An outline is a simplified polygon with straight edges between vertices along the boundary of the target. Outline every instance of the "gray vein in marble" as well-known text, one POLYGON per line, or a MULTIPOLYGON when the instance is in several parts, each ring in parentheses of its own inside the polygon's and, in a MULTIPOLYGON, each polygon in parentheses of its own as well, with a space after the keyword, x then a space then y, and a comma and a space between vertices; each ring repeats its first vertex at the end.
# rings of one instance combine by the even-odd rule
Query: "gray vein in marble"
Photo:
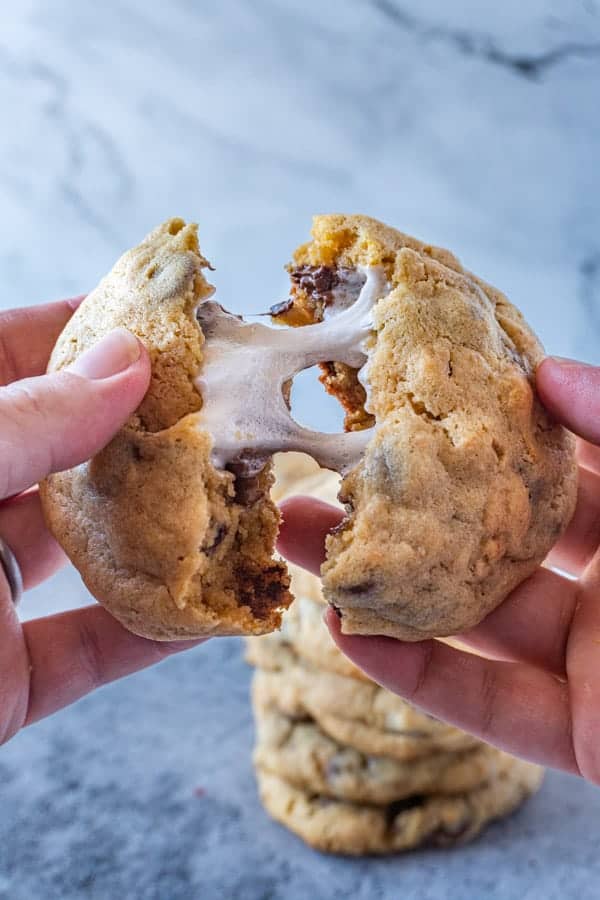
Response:
MULTIPOLYGON (((48 65, 37 61, 25 63, 23 67, 26 74, 32 78, 40 81, 47 87, 51 89, 51 96, 42 106, 44 112, 51 118, 61 118, 68 99, 68 82, 66 78, 48 65)), ((19 68, 16 64, 13 70, 15 75, 19 76, 19 68)))
POLYGON ((65 127, 65 135, 68 142, 69 168, 60 178, 58 182, 63 196, 82 220, 109 243, 117 248, 122 247, 124 239, 109 212, 103 214, 97 210, 93 201, 87 198, 85 187, 80 184, 85 173, 87 158, 94 155, 94 148, 98 149, 106 165, 106 169, 113 186, 113 195, 110 199, 117 207, 127 202, 132 194, 132 177, 119 152, 116 144, 108 132, 91 123, 84 123, 82 127, 72 128, 65 106, 57 108, 56 118, 62 120, 65 127))
POLYGON ((579 266, 580 280, 580 290, 579 294, 581 303, 588 317, 588 328, 592 335, 596 337, 600 334, 600 250, 586 257, 579 266))
POLYGON ((109 220, 96 213, 92 206, 86 201, 83 193, 67 181, 67 179, 63 179, 60 183, 62 197, 73 210, 81 221, 90 227, 115 248, 122 245, 122 241, 119 237, 118 233, 112 226, 109 220))
POLYGON ((125 238, 114 225, 114 218, 108 213, 100 212, 86 187, 81 182, 86 179, 86 168, 90 156, 94 158, 96 150, 102 158, 100 167, 94 164, 95 172, 104 168, 112 185, 111 196, 102 198, 104 204, 110 208, 128 201, 131 195, 132 176, 110 133, 91 121, 76 120, 69 107, 69 85, 66 77, 47 64, 37 61, 17 60, 4 48, 0 46, 0 68, 16 80, 29 79, 39 82, 48 92, 48 97, 41 102, 40 109, 50 128, 59 133, 66 149, 66 164, 62 173, 57 176, 56 185, 63 198, 76 214, 82 223, 87 225, 113 247, 121 248, 125 238))
POLYGON ((490 35, 448 28, 430 24, 418 18, 390 0, 372 0, 372 5, 390 22, 404 30, 410 32, 423 39, 441 41, 453 47, 460 53, 466 56, 471 56, 508 69, 518 76, 538 81, 547 70, 570 59, 600 58, 600 42, 588 43, 566 42, 538 54, 511 54, 499 48, 490 35))
POLYGON ((145 97, 139 105, 139 111, 148 120, 154 118, 161 121, 161 128, 171 123, 183 132, 193 133, 196 141, 199 135, 208 143, 213 145, 217 151, 231 154, 234 159, 243 159, 245 164, 253 163, 269 168, 276 167, 292 175, 324 181, 328 183, 335 182, 342 186, 348 182, 348 175, 332 165, 320 162, 304 160, 255 146, 243 139, 224 132, 198 117, 196 113, 185 112, 172 102, 166 102, 161 98, 154 95, 145 97))

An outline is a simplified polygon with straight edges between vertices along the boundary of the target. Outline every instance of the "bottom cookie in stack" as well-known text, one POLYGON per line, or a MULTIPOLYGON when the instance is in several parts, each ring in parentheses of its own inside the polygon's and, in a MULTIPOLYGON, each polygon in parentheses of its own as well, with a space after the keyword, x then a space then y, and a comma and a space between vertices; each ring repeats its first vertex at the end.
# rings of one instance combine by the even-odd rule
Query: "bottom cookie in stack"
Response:
MULTIPOLYGON (((421 712, 372 682, 339 652, 322 621, 323 602, 319 579, 292 567, 292 590, 297 599, 285 616, 281 633, 246 640, 247 660, 257 668, 252 688, 257 735, 254 759, 261 799, 269 814, 318 850, 349 855, 394 853, 425 845, 447 846, 465 842, 475 837, 488 822, 509 814, 538 788, 544 773, 539 767, 519 760, 421 712)), ((285 484, 277 499, 288 493, 308 493, 331 501, 337 476, 297 461, 302 480, 294 479, 294 455, 287 456, 283 473, 285 484)))
POLYGON ((315 849, 345 855, 384 854, 409 850, 425 845, 445 847, 467 842, 472 839, 491 821, 507 815, 517 808, 540 785, 541 773, 529 764, 515 760, 511 768, 489 782, 467 793, 455 795, 416 795, 384 805, 361 804, 338 800, 295 786, 278 776, 257 768, 257 777, 262 804, 272 817, 287 827, 315 849))

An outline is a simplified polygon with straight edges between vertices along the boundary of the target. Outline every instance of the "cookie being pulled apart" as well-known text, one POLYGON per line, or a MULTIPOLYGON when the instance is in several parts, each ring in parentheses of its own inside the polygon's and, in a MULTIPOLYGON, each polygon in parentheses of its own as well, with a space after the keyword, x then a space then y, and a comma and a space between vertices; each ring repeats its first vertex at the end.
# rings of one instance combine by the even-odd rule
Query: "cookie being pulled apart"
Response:
POLYGON ((50 477, 41 489, 48 523, 95 596, 128 628, 145 636, 163 640, 215 634, 262 634, 276 629, 291 598, 285 564, 272 556, 280 517, 271 499, 271 456, 278 451, 300 451, 343 476, 340 495, 347 516, 329 540, 322 573, 324 597, 340 611, 343 632, 388 634, 408 641, 453 634, 475 625, 539 564, 567 524, 574 505, 576 484, 572 437, 549 418, 536 398, 534 372, 543 350, 517 310, 500 293, 464 270, 452 254, 423 244, 362 215, 316 217, 311 242, 298 250, 290 267, 291 297, 271 311, 280 328, 244 321, 211 300, 194 226, 175 218, 151 233, 141 245, 125 255, 74 315, 57 343, 49 368, 61 369, 113 328, 124 325, 144 342, 152 361, 152 381, 143 403, 110 444, 87 464, 50 477), (325 388, 339 398, 347 412, 345 434, 321 434, 296 424, 290 412, 290 385, 299 370, 321 364, 325 388))
POLYGON ((327 541, 327 558, 322 568, 324 597, 338 609, 344 633, 383 634, 409 641, 455 634, 476 625, 539 565, 570 520, 577 495, 573 437, 546 414, 535 393, 535 369, 544 354, 541 345, 516 308, 500 292, 465 270, 450 252, 420 242, 365 216, 325 215, 315 217, 311 241, 297 250, 289 268, 292 284, 290 299, 273 309, 277 321, 313 331, 317 322, 332 323, 360 303, 373 273, 379 273, 360 365, 334 354, 322 362, 322 383, 346 408, 346 427, 357 441, 364 440, 360 462, 345 472, 339 496, 348 515, 327 541))
POLYGON ((280 515, 268 496, 272 481, 269 464, 250 477, 236 477, 235 471, 215 468, 210 461, 211 436, 197 424, 203 400, 195 382, 203 363, 204 337, 196 319, 196 310, 214 291, 202 274, 208 264, 199 251, 196 227, 174 218, 151 233, 138 247, 125 254, 110 273, 84 301, 61 335, 50 360, 50 370, 62 369, 114 327, 125 326, 146 344, 152 363, 151 385, 140 407, 108 446, 88 463, 52 476, 40 487, 48 524, 81 574, 89 590, 128 630, 158 640, 184 639, 213 634, 261 634, 279 627, 281 612, 291 602, 285 565, 271 558, 280 515))

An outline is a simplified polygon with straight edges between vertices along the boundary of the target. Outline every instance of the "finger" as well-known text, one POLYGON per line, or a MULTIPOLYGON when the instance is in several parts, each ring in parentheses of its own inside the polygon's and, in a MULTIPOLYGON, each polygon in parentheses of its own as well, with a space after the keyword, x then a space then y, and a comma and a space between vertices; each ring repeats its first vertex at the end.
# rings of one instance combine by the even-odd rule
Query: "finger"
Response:
POLYGON ((573 737, 581 773, 590 780, 600 784, 600 743, 598 739, 600 730, 600 554, 598 554, 587 568, 581 580, 581 589, 567 649, 567 667, 573 712, 573 737))
POLYGON ((536 373, 536 384, 542 402, 554 417, 577 435, 594 444, 600 444, 600 367, 594 367, 576 361, 547 357, 538 367, 536 373))
POLYGON ((600 476, 600 447, 594 445, 582 439, 578 439, 576 451, 577 459, 579 466, 596 473, 600 476))
POLYGON ((11 600, 11 591, 1 566, 0 569, 0 741, 0 745, 12 737, 22 726, 27 708, 27 687, 30 671, 20 623, 16 610, 11 600))
POLYGON ((25 590, 29 589, 50 577, 67 562, 67 557, 46 527, 38 491, 32 490, 0 504, 0 535, 7 543, 13 552, 21 569, 25 590))
POLYGON ((566 650, 570 628, 577 602, 578 584, 546 568, 539 568, 532 576, 516 588, 503 603, 492 612, 477 626, 458 636, 460 642, 484 654, 500 660, 526 663, 563 677, 566 671, 566 650))
POLYGON ((578 576, 588 564, 600 545, 600 475, 585 468, 580 468, 578 480, 578 497, 575 512, 569 525, 547 558, 548 564, 564 570, 578 576))
POLYGON ((5 385, 20 379, 43 374, 46 370, 49 356, 59 335, 84 297, 70 299, 48 304, 0 312, 0 385, 5 385))
POLYGON ((147 640, 130 633, 102 608, 97 605, 26 622, 23 626, 31 667, 29 702, 24 724, 30 724, 74 702, 96 688, 154 664, 175 653, 204 642, 200 640, 193 641, 161 642, 147 640))
POLYGON ((89 458, 105 446, 142 400, 150 379, 150 365, 147 353, 140 342, 125 329, 116 329, 79 357, 70 368, 49 375, 22 380, 0 389, 0 497, 7 497, 18 493, 36 483, 51 472, 69 468, 89 458))
POLYGON ((570 735, 569 695, 567 685, 550 675, 528 665, 490 660, 456 649, 437 641, 406 643, 383 637, 362 637, 341 634, 339 620, 333 610, 328 610, 327 620, 333 639, 344 653, 376 682, 429 713, 507 751, 541 764, 578 772, 570 735))
POLYGON ((304 496, 295 496, 287 499, 281 503, 280 508, 283 518, 281 523, 277 546, 278 551, 288 560, 305 568, 315 574, 319 575, 321 565, 325 558, 325 541, 329 532, 343 521, 344 513, 338 509, 312 497, 304 496))

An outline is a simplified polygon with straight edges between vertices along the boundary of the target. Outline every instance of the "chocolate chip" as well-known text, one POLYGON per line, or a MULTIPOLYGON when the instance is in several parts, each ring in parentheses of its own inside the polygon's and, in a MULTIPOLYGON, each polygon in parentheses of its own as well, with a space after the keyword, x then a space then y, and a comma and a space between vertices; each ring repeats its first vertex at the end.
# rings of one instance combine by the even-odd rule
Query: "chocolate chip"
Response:
POLYGON ((429 837, 427 843, 433 846, 449 846, 460 842, 470 831, 472 823, 469 819, 465 818, 455 826, 451 827, 447 827, 441 826, 434 831, 429 837))
POLYGON ((339 276, 336 268, 325 266, 312 266, 306 265, 290 271, 291 281, 316 300, 328 300, 327 296, 339 282, 339 276))
POLYGON ((264 496, 264 492, 260 487, 256 478, 236 477, 235 488, 235 501, 241 505, 247 506, 251 506, 264 496))
POLYGON ((226 468, 235 476, 235 501, 246 506, 252 505, 264 496, 264 489, 260 484, 259 477, 267 462, 264 456, 253 456, 249 454, 242 454, 234 461, 228 464, 226 468))
POLYGON ((422 805, 426 798, 422 795, 414 795, 389 804, 385 809, 386 817, 386 822, 388 827, 392 826, 397 816, 398 816, 405 812, 422 805))
POLYGON ((213 555, 220 544, 221 544, 225 536, 227 530, 224 524, 220 524, 217 528, 212 543, 208 547, 203 550, 208 555, 213 555))
POLYGON ((288 298, 288 299, 280 302, 270 307, 269 312, 273 316, 277 316, 285 313, 289 311, 292 307, 294 302, 292 298, 288 298))
POLYGON ((344 762, 344 760, 335 756, 328 761, 325 774, 328 781, 334 781, 346 773, 347 767, 344 762))
POLYGON ((285 605, 289 599, 288 588, 288 580, 281 565, 275 565, 261 569, 256 569, 249 565, 247 568, 240 568, 236 573, 237 582, 241 585, 238 601, 240 606, 248 606, 256 618, 266 618, 276 607, 285 605))
POLYGON ((369 580, 359 583, 343 587, 342 590, 349 595, 370 594, 374 589, 377 583, 373 580, 369 580))
POLYGON ((264 456, 254 456, 250 454, 240 454, 237 459, 228 464, 226 468, 237 478, 244 479, 256 478, 261 473, 265 466, 267 461, 264 456))

